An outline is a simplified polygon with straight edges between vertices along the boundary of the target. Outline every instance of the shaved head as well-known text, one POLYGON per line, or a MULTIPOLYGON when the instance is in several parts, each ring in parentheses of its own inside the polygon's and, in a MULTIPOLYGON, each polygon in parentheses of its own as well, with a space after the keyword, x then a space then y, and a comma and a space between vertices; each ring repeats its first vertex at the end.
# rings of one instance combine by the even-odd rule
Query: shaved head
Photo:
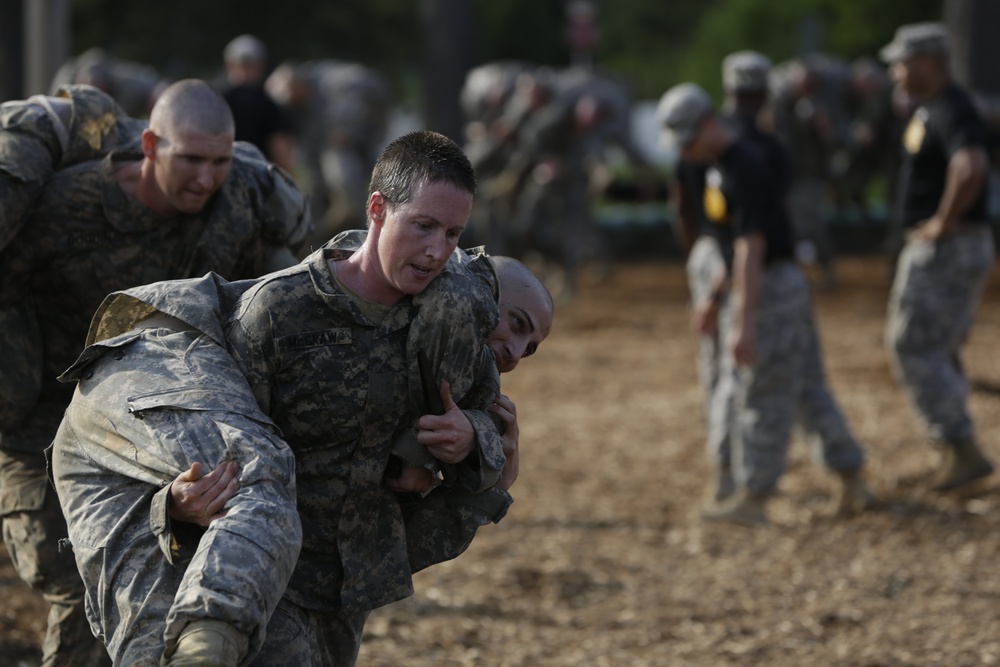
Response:
POLYGON ((151 113, 149 128, 142 132, 143 159, 137 191, 139 201, 156 212, 166 215, 199 213, 209 202, 228 175, 232 161, 234 137, 234 122, 229 106, 221 95, 204 81, 189 79, 170 85, 158 99, 151 113))
POLYGON ((201 133, 213 135, 234 134, 234 122, 230 108, 221 94, 204 81, 193 79, 184 79, 167 87, 152 109, 149 128, 160 137, 173 138, 179 129, 190 129, 201 133))
POLYGON ((550 310, 554 312, 554 302, 549 291, 537 276, 522 262, 514 258, 506 256, 493 256, 492 258, 497 275, 501 293, 506 289, 510 291, 516 289, 525 289, 533 291, 542 296, 547 303, 550 310))
POLYGON ((500 291, 499 307, 500 321, 487 343, 493 352, 498 369, 503 373, 513 370, 522 358, 532 355, 549 334, 554 319, 554 302, 548 290, 526 265, 515 259, 503 256, 494 256, 492 260, 497 274, 500 291))

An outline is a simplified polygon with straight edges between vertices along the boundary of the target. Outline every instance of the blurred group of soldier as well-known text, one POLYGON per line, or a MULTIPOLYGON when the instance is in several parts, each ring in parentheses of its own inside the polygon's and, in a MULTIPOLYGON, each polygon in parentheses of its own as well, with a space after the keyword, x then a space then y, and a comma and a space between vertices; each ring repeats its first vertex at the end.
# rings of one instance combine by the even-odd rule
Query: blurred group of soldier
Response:
POLYGON ((786 453, 793 423, 801 427, 820 461, 841 480, 834 511, 843 514, 866 510, 876 501, 865 480, 864 455, 825 381, 821 354, 802 266, 818 262, 824 285, 835 285, 833 244, 825 224, 836 184, 844 200, 863 204, 868 182, 883 167, 890 191, 899 177, 892 218, 899 248, 887 310, 885 340, 892 367, 940 457, 925 481, 932 490, 949 493, 992 475, 995 467, 980 447, 968 407, 969 384, 959 359, 996 256, 988 202, 990 131, 980 102, 954 82, 949 61, 951 38, 941 23, 903 25, 879 54, 896 86, 890 87, 884 70, 872 60, 861 60, 850 66, 826 56, 810 56, 773 67, 765 55, 750 51, 733 52, 721 65, 727 102, 718 113, 705 90, 691 81, 674 86, 663 95, 656 111, 665 141, 680 154, 673 186, 681 235, 689 251, 687 265, 692 297, 692 325, 699 334, 701 379, 705 389, 709 456, 715 470, 703 518, 754 525, 767 522, 766 506, 786 468, 786 453))
POLYGON ((560 292, 568 297, 575 291, 582 262, 589 259, 606 260, 607 247, 598 236, 591 202, 610 183, 613 151, 639 169, 646 182, 653 176, 646 156, 635 143, 630 127, 632 100, 628 86, 613 75, 589 67, 576 66, 560 70, 534 66, 521 62, 494 62, 470 70, 459 99, 466 121, 465 149, 475 167, 482 186, 470 226, 473 236, 485 242, 490 250, 523 257, 536 253, 562 266, 560 292))

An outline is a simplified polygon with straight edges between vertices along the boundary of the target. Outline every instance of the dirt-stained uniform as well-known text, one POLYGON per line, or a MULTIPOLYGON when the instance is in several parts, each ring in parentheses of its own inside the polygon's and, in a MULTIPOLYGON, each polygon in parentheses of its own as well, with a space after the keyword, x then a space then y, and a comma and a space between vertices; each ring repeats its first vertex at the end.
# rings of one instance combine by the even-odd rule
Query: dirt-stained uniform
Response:
MULTIPOLYGON (((207 617, 229 623, 251 638, 245 664, 258 650, 264 626, 286 585, 302 539, 290 479, 291 452, 278 438, 272 422, 256 405, 247 383, 222 345, 222 323, 235 300, 257 280, 228 283, 214 273, 200 279, 155 283, 108 296, 95 317, 84 354, 62 378, 80 383, 53 446, 53 473, 62 506, 69 519, 70 538, 86 585, 88 615, 119 665, 154 665, 188 622, 207 617), (198 528, 170 523, 166 503, 167 485, 195 460, 211 467, 228 458, 241 461, 241 487, 222 524, 212 523, 208 540, 198 528), (227 570, 223 563, 241 563, 239 570, 227 570)), ((495 302, 491 269, 484 277, 485 256, 457 251, 448 269, 419 296, 418 312, 410 327, 408 347, 430 351, 432 362, 462 386, 472 374, 458 367, 473 361, 462 349, 442 313, 459 308, 474 317, 462 319, 477 342, 496 325, 489 308, 471 312, 484 298, 495 302)), ((501 517, 511 498, 496 488, 475 495, 459 485, 441 486, 423 499, 402 496, 412 571, 461 554, 479 526, 501 517)), ((364 231, 342 234, 329 245, 354 250, 364 240, 364 231)))
POLYGON ((0 341, 0 382, 7 396, 21 391, 23 398, 12 402, 18 409, 4 408, 0 434, 0 499, 5 543, 22 578, 45 595, 51 606, 48 632, 43 650, 46 656, 66 656, 64 664, 89 664, 100 657, 89 658, 78 646, 92 639, 82 608, 83 587, 68 553, 59 553, 58 542, 66 536, 66 525, 46 478, 42 450, 51 443, 73 390, 55 380, 81 352, 92 315, 109 292, 159 280, 198 276, 214 270, 231 279, 257 276, 272 268, 276 257, 292 257, 289 247, 299 244, 308 231, 308 212, 304 197, 283 173, 263 161, 255 148, 235 148, 232 168, 219 191, 200 214, 163 219, 126 197, 113 176, 114 161, 141 158, 111 153, 103 160, 82 163, 53 173, 26 224, 0 257, 0 268, 6 277, 0 290, 0 313, 18 312, 23 325, 38 334, 32 338, 22 333, 0 341))
MULTIPOLYGON (((423 412, 407 409, 410 391, 407 337, 417 310, 410 297, 374 316, 370 303, 362 308, 336 280, 331 261, 348 256, 345 251, 323 250, 301 264, 267 278, 245 294, 225 329, 230 351, 247 378, 259 405, 278 425, 295 454, 298 503, 303 529, 303 547, 285 596, 268 629, 269 636, 255 665, 349 665, 355 662, 365 619, 372 609, 409 596, 413 592, 403 516, 395 495, 386 487, 383 479, 394 440, 423 412)), ((455 397, 476 430, 476 453, 457 467, 455 480, 469 491, 482 491, 496 484, 505 461, 498 431, 485 412, 488 394, 473 386, 466 395, 455 397), (476 405, 466 404, 466 397, 475 397, 476 405)), ((446 359, 437 366, 437 381, 453 378, 446 359)), ((492 329, 467 343, 471 349, 479 349, 492 329)), ((496 303, 490 299, 481 305, 495 312, 496 303)))
MULTIPOLYGON (((886 336, 893 361, 910 398, 925 423, 929 436, 938 443, 955 445, 974 440, 973 423, 967 407, 968 382, 959 361, 960 348, 968 336, 979 301, 995 258, 993 235, 988 221, 986 185, 984 186, 954 232, 933 242, 917 239, 908 240, 901 253, 890 297, 886 336)), ((986 147, 986 128, 966 93, 951 83, 935 97, 916 110, 903 136, 904 162, 900 185, 900 216, 908 228, 934 215, 944 192, 949 159, 959 148, 986 147)))
POLYGON ((215 273, 200 279, 156 283, 109 296, 96 315, 86 350, 62 379, 80 382, 51 449, 53 478, 68 525, 75 558, 86 588, 85 608, 94 632, 106 645, 116 665, 157 667, 165 649, 170 651, 187 622, 207 618, 224 621, 249 637, 249 657, 254 656, 263 638, 263 632, 291 574, 302 539, 294 492, 294 457, 271 421, 257 408, 246 382, 225 350, 221 319, 250 282, 226 283, 215 273), (196 460, 210 470, 225 460, 239 461, 241 486, 224 515, 205 528, 171 521, 168 511, 169 484, 196 460))

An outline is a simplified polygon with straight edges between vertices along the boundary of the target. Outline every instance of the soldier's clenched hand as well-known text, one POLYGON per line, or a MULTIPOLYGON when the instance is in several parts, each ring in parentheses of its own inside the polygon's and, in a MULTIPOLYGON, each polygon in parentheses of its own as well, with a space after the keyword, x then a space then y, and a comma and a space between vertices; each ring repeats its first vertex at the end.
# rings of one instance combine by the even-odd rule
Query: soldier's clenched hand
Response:
POLYGON ((475 433, 470 421, 455 403, 450 393, 450 386, 448 382, 441 382, 441 398, 445 411, 443 415, 424 415, 417 420, 417 441, 426 447, 432 456, 445 463, 458 463, 464 460, 475 448, 475 433))

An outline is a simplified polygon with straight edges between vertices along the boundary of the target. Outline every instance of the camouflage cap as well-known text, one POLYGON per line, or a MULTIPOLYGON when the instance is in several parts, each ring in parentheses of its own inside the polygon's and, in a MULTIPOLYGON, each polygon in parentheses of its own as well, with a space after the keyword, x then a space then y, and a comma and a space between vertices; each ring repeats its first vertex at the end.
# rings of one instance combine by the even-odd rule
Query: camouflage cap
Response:
POLYGON ((925 53, 947 54, 949 50, 948 31, 942 23, 934 22, 921 23, 904 25, 897 29, 893 41, 881 49, 879 54, 881 59, 887 63, 899 62, 918 54, 925 53))
POLYGON ((768 57, 758 52, 746 50, 732 53, 723 60, 722 68, 723 84, 726 91, 739 92, 755 92, 766 91, 768 87, 768 78, 772 63, 768 57))
POLYGON ((702 121, 713 112, 713 104, 707 93, 695 83, 683 83, 673 87, 661 97, 656 110, 656 117, 664 130, 664 137, 667 142, 678 147, 683 147, 694 141, 702 121))

